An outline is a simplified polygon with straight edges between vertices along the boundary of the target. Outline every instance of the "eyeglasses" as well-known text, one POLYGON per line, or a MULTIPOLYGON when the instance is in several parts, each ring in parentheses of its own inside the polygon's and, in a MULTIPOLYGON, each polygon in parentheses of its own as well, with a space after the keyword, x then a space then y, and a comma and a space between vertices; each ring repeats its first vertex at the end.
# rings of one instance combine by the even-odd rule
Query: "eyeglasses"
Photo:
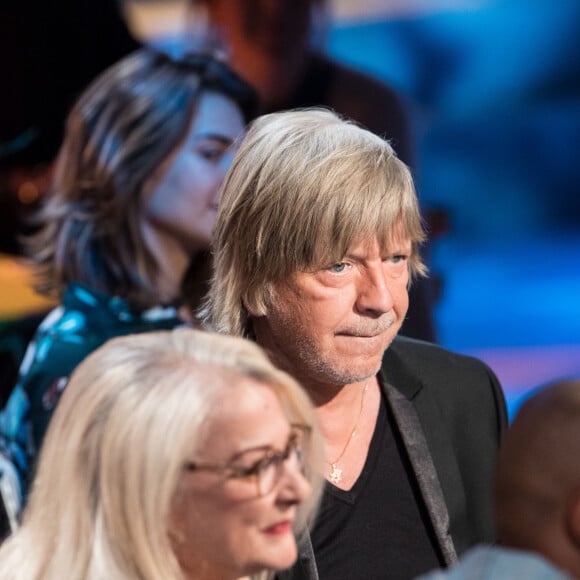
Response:
MULTIPOLYGON (((309 447, 309 442, 311 427, 303 424, 292 424, 289 438, 285 448, 281 451, 269 450, 258 460, 246 467, 232 462, 222 463, 209 463, 187 462, 183 468, 189 471, 202 471, 223 472, 228 479, 238 479, 255 480, 258 497, 269 494, 279 482, 282 476, 284 463, 290 459, 295 459, 303 474, 306 467, 306 453, 309 447)), ((241 462, 244 452, 237 457, 236 462, 241 462)), ((254 449, 245 453, 255 453, 254 449)))

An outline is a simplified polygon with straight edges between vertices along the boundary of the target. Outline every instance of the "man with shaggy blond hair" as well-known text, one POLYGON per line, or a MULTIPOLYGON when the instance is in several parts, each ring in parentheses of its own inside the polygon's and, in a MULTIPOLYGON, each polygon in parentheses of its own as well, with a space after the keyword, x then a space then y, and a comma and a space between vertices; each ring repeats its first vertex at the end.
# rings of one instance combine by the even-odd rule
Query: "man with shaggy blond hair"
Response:
POLYGON ((409 578, 438 566, 448 566, 473 543, 493 540, 490 481, 499 440, 507 421, 502 390, 493 372, 479 360, 451 353, 434 345, 397 336, 408 309, 408 289, 414 277, 426 274, 419 252, 425 236, 411 174, 386 141, 325 109, 306 109, 266 115, 255 121, 244 138, 224 183, 214 238, 214 272, 203 314, 207 323, 223 333, 249 337, 265 348, 273 362, 299 380, 315 403, 326 445, 326 490, 318 522, 302 545, 300 562, 282 577, 312 579, 409 578))

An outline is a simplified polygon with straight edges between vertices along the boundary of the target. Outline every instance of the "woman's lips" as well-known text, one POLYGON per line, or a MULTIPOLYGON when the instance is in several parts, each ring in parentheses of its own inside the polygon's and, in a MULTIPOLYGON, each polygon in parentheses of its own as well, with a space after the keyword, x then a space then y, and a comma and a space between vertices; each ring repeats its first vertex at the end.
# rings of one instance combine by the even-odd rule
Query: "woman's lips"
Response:
POLYGON ((264 530, 264 533, 271 535, 280 535, 288 533, 292 531, 292 523, 289 519, 284 521, 280 522, 269 527, 264 530))

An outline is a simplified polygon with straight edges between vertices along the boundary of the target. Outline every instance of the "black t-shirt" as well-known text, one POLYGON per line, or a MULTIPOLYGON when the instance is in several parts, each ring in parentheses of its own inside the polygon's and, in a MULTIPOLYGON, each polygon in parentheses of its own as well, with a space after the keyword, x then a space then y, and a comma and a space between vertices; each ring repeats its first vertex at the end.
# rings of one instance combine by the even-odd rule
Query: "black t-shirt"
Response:
POLYGON ((368 456, 361 475, 349 491, 344 491, 327 482, 318 518, 312 533, 312 541, 320 580, 375 580, 407 580, 427 571, 442 566, 437 546, 407 455, 394 424, 394 419, 383 398, 368 456))

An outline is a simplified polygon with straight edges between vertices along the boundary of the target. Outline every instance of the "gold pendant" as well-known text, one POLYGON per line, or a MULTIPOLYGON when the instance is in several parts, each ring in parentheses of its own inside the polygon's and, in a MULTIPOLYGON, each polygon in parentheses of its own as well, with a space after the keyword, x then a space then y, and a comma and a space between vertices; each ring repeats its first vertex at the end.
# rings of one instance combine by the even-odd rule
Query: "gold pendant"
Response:
POLYGON ((337 468, 336 463, 331 463, 332 470, 329 476, 329 478, 330 482, 336 485, 342 480, 342 469, 337 468))

